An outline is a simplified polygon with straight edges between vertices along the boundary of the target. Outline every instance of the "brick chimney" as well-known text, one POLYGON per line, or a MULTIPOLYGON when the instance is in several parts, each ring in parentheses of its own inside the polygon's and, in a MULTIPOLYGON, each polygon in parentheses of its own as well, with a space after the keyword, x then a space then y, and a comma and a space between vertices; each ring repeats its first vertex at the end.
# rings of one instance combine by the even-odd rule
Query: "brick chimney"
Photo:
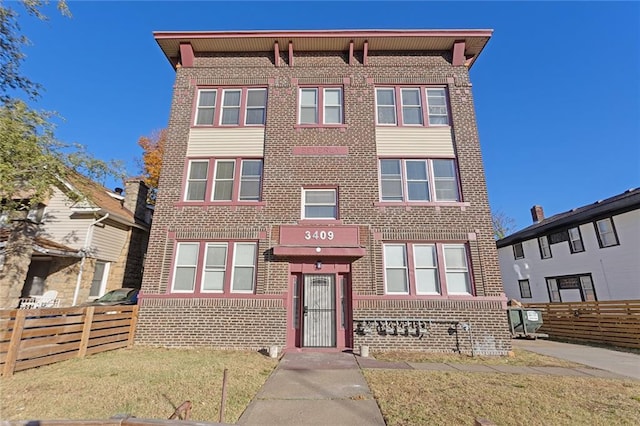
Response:
POLYGON ((534 205, 531 209, 531 213, 532 219, 534 223, 538 223, 544 220, 544 212, 542 207, 538 205, 534 205))
POLYGON ((147 206, 148 186, 139 178, 132 178, 125 180, 124 207, 134 213, 134 217, 145 222, 148 214, 146 214, 147 206))

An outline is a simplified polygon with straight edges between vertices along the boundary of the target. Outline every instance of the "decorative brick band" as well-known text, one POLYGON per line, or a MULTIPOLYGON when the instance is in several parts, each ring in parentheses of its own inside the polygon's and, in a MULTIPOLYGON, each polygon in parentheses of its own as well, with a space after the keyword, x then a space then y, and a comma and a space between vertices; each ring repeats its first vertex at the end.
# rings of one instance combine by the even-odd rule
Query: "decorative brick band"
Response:
POLYGON ((418 229, 414 230, 398 229, 374 229, 373 232, 378 233, 382 240, 431 240, 446 241, 450 240, 465 241, 469 239, 469 235, 473 231, 446 231, 431 229, 418 229))
POLYGON ((344 84, 344 79, 350 77, 344 76, 346 77, 338 76, 336 77, 304 77, 298 78, 297 85, 312 85, 316 84, 321 85, 340 85, 344 84))
POLYGON ((284 302, 282 298, 267 299, 263 298, 256 299, 252 298, 161 298, 143 298, 139 301, 143 307, 163 307, 167 308, 176 307, 183 308, 192 307, 243 308, 284 308, 284 302))
POLYGON ((473 312, 480 311, 491 311, 502 310, 502 305, 500 300, 466 300, 440 299, 436 300, 422 299, 407 300, 397 299, 379 299, 359 300, 357 299, 353 301, 353 310, 366 309, 372 309, 384 311, 392 309, 403 310, 415 310, 430 309, 460 311, 469 311, 473 312))
POLYGON ((199 240, 222 239, 258 239, 261 231, 260 229, 253 228, 243 228, 239 229, 206 229, 202 230, 184 229, 175 229, 175 235, 176 239, 192 239, 199 240))
POLYGON ((233 86, 238 85, 249 86, 253 85, 258 86, 258 85, 267 86, 268 84, 268 78, 263 78, 200 78, 196 79, 196 85, 202 86, 206 85, 215 86, 233 86))
POLYGON ((374 77, 374 84, 447 84, 447 77, 401 77, 397 78, 379 77, 374 77))

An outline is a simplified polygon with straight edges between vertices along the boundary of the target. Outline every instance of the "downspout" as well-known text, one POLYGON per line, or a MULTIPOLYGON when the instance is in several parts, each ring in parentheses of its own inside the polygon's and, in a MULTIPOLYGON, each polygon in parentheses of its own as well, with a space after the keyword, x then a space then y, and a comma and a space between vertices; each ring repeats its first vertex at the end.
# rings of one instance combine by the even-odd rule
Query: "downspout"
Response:
POLYGON ((82 250, 81 249, 82 258, 79 271, 77 278, 76 286, 73 299, 72 306, 76 305, 80 289, 83 270, 84 265, 86 258, 87 253, 89 249, 89 244, 92 238, 93 233, 93 229, 95 225, 101 222, 109 217, 109 213, 107 213, 99 219, 94 220, 89 226, 85 237, 85 241, 82 250))

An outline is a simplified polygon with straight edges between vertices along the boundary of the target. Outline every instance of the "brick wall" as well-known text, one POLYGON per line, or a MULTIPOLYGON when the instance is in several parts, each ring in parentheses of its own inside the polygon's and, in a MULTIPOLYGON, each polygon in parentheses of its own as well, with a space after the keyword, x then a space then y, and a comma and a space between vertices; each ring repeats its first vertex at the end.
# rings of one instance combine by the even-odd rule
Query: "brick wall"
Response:
MULTIPOLYGON (((287 66, 285 53, 280 67, 274 67, 272 54, 209 54, 196 56, 194 68, 177 68, 168 131, 168 137, 143 282, 143 294, 165 294, 171 265, 174 235, 196 229, 217 232, 249 228, 268 236, 259 240, 260 256, 258 261, 256 294, 286 294, 289 280, 288 259, 275 259, 267 253, 279 241, 274 233, 279 225, 297 223, 300 218, 301 186, 317 184, 338 185, 340 218, 344 224, 360 225, 361 243, 367 250, 367 255, 353 261, 351 278, 354 294, 383 296, 382 242, 374 237, 380 233, 388 238, 408 230, 426 236, 475 234, 477 239, 469 243, 476 294, 499 297, 502 292, 469 77, 467 67, 451 65, 451 52, 420 52, 396 54, 369 51, 369 65, 348 65, 343 53, 295 54, 294 67, 287 66), (379 207, 378 170, 375 140, 375 85, 384 84, 440 84, 448 88, 462 195, 467 206, 379 207), (175 206, 181 199, 188 137, 198 84, 225 85, 263 85, 269 88, 264 153, 263 206, 211 207, 175 206), (343 84, 345 128, 296 128, 297 92, 299 84, 343 84), (293 156, 294 146, 348 146, 348 156, 293 156)), ((206 335, 214 344, 243 346, 232 330, 215 334, 209 330, 224 320, 224 315, 235 315, 236 309, 230 308, 222 315, 195 309, 198 304, 214 303, 204 299, 176 299, 175 303, 189 304, 193 309, 185 310, 141 304, 138 342, 173 345, 181 339, 191 339, 188 344, 193 345, 197 339, 176 336, 176 332, 206 335)), ((424 313, 439 318, 464 316, 472 321, 475 338, 493 340, 489 352, 503 352, 509 348, 506 332, 506 318, 498 303, 475 301, 449 307, 437 303, 424 313)), ((284 324, 285 309, 256 308, 253 312, 268 315, 272 324, 284 324)), ((429 340, 429 347, 444 350, 452 345, 450 335, 434 334, 429 340)), ((399 315, 404 312, 391 301, 377 301, 379 314, 399 315)), ((412 349, 425 348, 413 339, 395 339, 395 344, 412 349)), ((356 344, 373 338, 372 345, 388 346, 386 338, 355 337, 356 344)), ((263 341, 284 338, 282 330, 263 341)), ((355 315, 376 313, 355 307, 355 315)))

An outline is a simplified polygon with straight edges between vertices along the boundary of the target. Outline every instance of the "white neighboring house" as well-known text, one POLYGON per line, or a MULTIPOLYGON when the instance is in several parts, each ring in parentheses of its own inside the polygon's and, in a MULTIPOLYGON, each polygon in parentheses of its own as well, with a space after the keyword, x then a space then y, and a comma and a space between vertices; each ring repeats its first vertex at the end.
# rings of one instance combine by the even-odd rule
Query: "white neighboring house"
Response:
POLYGON ((613 197, 546 218, 540 206, 535 206, 530 210, 535 224, 497 241, 499 261, 505 291, 508 299, 516 299, 525 303, 621 300, 640 299, 640 188, 635 188, 613 197))

